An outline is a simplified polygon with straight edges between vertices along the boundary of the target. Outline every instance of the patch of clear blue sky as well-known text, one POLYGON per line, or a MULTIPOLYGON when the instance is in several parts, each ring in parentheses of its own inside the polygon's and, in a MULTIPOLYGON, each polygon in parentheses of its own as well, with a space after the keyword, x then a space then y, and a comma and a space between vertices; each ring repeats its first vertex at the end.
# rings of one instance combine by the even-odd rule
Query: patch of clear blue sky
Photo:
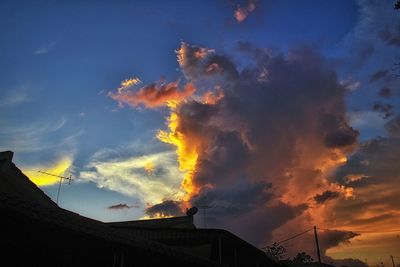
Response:
MULTIPOLYGON (((241 24, 236 23, 232 15, 237 4, 246 5, 245 1, 233 3, 220 1, 0 1, 0 98, 14 91, 22 90, 28 95, 29 101, 1 110, 0 119, 11 125, 19 126, 33 122, 57 122, 62 116, 68 119, 60 134, 69 135, 79 131, 84 132, 76 138, 75 166, 82 167, 98 149, 123 147, 131 141, 141 140, 150 144, 158 142, 154 139, 155 131, 164 126, 165 111, 123 109, 111 112, 118 105, 105 94, 118 87, 120 80, 137 75, 144 83, 156 81, 162 76, 171 81, 183 76, 177 70, 175 50, 182 41, 211 48, 229 53, 238 41, 248 41, 260 46, 269 46, 283 51, 298 45, 312 45, 328 56, 334 54, 338 44, 357 22, 358 16, 357 4, 351 0, 333 1, 310 0, 306 1, 260 1, 255 11, 241 24)), ((117 202, 129 202, 126 196, 95 189, 93 184, 75 186, 76 193, 66 192, 66 206, 81 213, 108 220, 95 204, 111 205, 110 198, 117 202), (79 206, 89 195, 96 202, 88 201, 85 207, 79 206)), ((50 150, 40 152, 15 155, 17 162, 43 161, 52 158, 55 152, 50 150)), ((57 135, 47 137, 46 143, 58 142, 57 135)), ((127 218, 120 215, 113 215, 115 219, 127 218)), ((53 189, 47 188, 48 193, 53 189)))

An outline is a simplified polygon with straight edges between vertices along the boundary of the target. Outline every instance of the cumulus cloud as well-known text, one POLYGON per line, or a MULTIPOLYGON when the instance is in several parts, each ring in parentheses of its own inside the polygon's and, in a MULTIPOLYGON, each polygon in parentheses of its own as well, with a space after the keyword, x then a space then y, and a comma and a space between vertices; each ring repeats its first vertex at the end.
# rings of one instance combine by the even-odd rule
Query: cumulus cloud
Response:
POLYGON ((166 200, 162 202, 149 207, 145 209, 145 214, 151 218, 167 217, 180 216, 185 215, 182 211, 181 203, 177 201, 170 200, 166 200))
MULTIPOLYGON (((347 197, 351 195, 351 189, 328 182, 325 178, 331 170, 346 161, 346 156, 356 145, 358 134, 347 122, 344 100, 347 88, 341 84, 330 64, 315 51, 307 47, 293 50, 286 55, 271 55, 265 50, 249 45, 242 46, 241 55, 253 63, 239 69, 234 61, 228 56, 209 49, 183 43, 177 51, 178 61, 187 82, 221 97, 216 101, 204 101, 205 97, 198 95, 170 107, 172 112, 168 120, 168 130, 159 132, 158 137, 161 141, 172 144, 176 149, 181 170, 183 174, 182 189, 187 193, 180 199, 183 206, 212 206, 207 212, 207 225, 231 230, 255 244, 260 244, 273 238, 273 231, 305 214, 309 209, 318 209, 313 198, 316 194, 329 190, 337 192, 347 197)), ((171 208, 165 200, 179 201, 177 198, 165 198, 155 203, 165 202, 157 207, 157 213, 167 212, 171 208)))
MULTIPOLYGON (((358 248, 372 246, 378 243, 387 244, 388 253, 393 253, 400 248, 400 240, 393 239, 393 233, 389 234, 393 229, 397 229, 400 222, 400 199, 397 189, 400 185, 400 168, 398 162, 400 158, 400 139, 394 135, 386 138, 381 137, 361 143, 360 147, 348 160, 348 161, 335 172, 332 178, 339 183, 346 183, 347 177, 351 174, 358 174, 361 179, 356 179, 350 184, 354 189, 356 197, 346 201, 338 199, 325 216, 327 221, 332 220, 339 221, 342 228, 354 229, 354 231, 362 233, 353 242, 351 247, 345 244, 329 250, 332 255, 341 251, 356 251, 358 248)), ((365 253, 374 253, 372 249, 370 252, 365 253)))
POLYGON ((168 83, 160 82, 151 84, 141 88, 137 91, 128 89, 138 83, 133 83, 129 80, 123 82, 117 92, 110 92, 109 96, 120 103, 124 103, 129 105, 135 107, 142 105, 148 108, 156 108, 162 106, 170 105, 174 105, 179 102, 187 98, 193 94, 196 90, 194 86, 190 83, 186 84, 182 90, 179 89, 179 81, 168 83))

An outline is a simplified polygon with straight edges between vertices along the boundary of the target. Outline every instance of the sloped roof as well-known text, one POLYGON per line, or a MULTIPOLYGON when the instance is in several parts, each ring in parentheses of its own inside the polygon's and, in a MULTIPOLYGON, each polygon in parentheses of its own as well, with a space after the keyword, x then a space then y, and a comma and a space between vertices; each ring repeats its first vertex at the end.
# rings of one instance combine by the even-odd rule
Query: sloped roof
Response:
POLYGON ((106 223, 112 227, 121 228, 136 228, 157 229, 161 228, 176 229, 194 229, 196 228, 193 222, 193 216, 182 216, 178 217, 166 218, 156 219, 138 220, 130 221, 114 222, 106 223))
POLYGON ((57 204, 55 203, 40 189, 27 177, 18 169, 12 161, 13 155, 13 151, 5 151, 0 153, 0 192, 9 193, 13 194, 27 200, 32 201, 45 207, 57 207, 57 204))

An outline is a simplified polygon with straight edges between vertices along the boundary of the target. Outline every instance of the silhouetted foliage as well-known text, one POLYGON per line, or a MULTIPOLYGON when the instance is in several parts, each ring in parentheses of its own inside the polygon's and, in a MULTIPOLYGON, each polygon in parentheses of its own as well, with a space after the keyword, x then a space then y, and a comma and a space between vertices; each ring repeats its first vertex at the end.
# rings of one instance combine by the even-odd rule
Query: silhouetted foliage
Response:
POLYGON ((286 266, 291 267, 301 265, 307 263, 313 262, 314 260, 311 256, 304 252, 299 252, 296 256, 291 259, 285 255, 286 251, 286 250, 283 246, 278 244, 279 243, 275 243, 271 246, 266 246, 265 251, 266 255, 277 262, 279 262, 282 266, 286 266))
POLYGON ((394 9, 399 10, 400 8, 400 0, 399 0, 395 3, 394 8, 394 9))
POLYGON ((294 265, 297 265, 307 263, 315 261, 314 260, 311 256, 304 252, 300 252, 294 257, 292 261, 294 265))
POLYGON ((272 259, 278 262, 283 261, 285 257, 286 249, 282 246, 275 242, 272 246, 267 246, 265 250, 265 253, 272 259))

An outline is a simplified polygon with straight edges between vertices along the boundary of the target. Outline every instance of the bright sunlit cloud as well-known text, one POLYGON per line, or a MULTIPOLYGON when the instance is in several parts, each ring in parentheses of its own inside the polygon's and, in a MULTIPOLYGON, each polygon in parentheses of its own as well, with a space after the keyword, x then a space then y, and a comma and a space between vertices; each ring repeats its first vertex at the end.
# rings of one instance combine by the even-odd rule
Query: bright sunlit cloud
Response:
POLYGON ((81 171, 79 177, 81 181, 90 181, 96 183, 98 187, 104 188, 118 192, 128 196, 135 196, 141 199, 144 203, 155 204, 161 202, 165 199, 178 199, 183 196, 183 192, 179 189, 182 178, 182 173, 180 172, 176 162, 176 154, 172 151, 162 152, 140 156, 124 158, 119 157, 115 158, 107 157, 105 151, 100 151, 96 154, 102 157, 96 156, 92 157, 91 161, 86 165, 85 170, 81 171))
POLYGON ((68 176, 68 171, 71 167, 73 162, 73 157, 70 155, 65 155, 55 162, 50 164, 37 165, 31 166, 26 166, 22 167, 22 170, 25 175, 29 177, 30 180, 39 186, 49 186, 55 184, 59 182, 59 178, 39 172, 40 171, 49 173, 54 175, 63 176, 68 176))

